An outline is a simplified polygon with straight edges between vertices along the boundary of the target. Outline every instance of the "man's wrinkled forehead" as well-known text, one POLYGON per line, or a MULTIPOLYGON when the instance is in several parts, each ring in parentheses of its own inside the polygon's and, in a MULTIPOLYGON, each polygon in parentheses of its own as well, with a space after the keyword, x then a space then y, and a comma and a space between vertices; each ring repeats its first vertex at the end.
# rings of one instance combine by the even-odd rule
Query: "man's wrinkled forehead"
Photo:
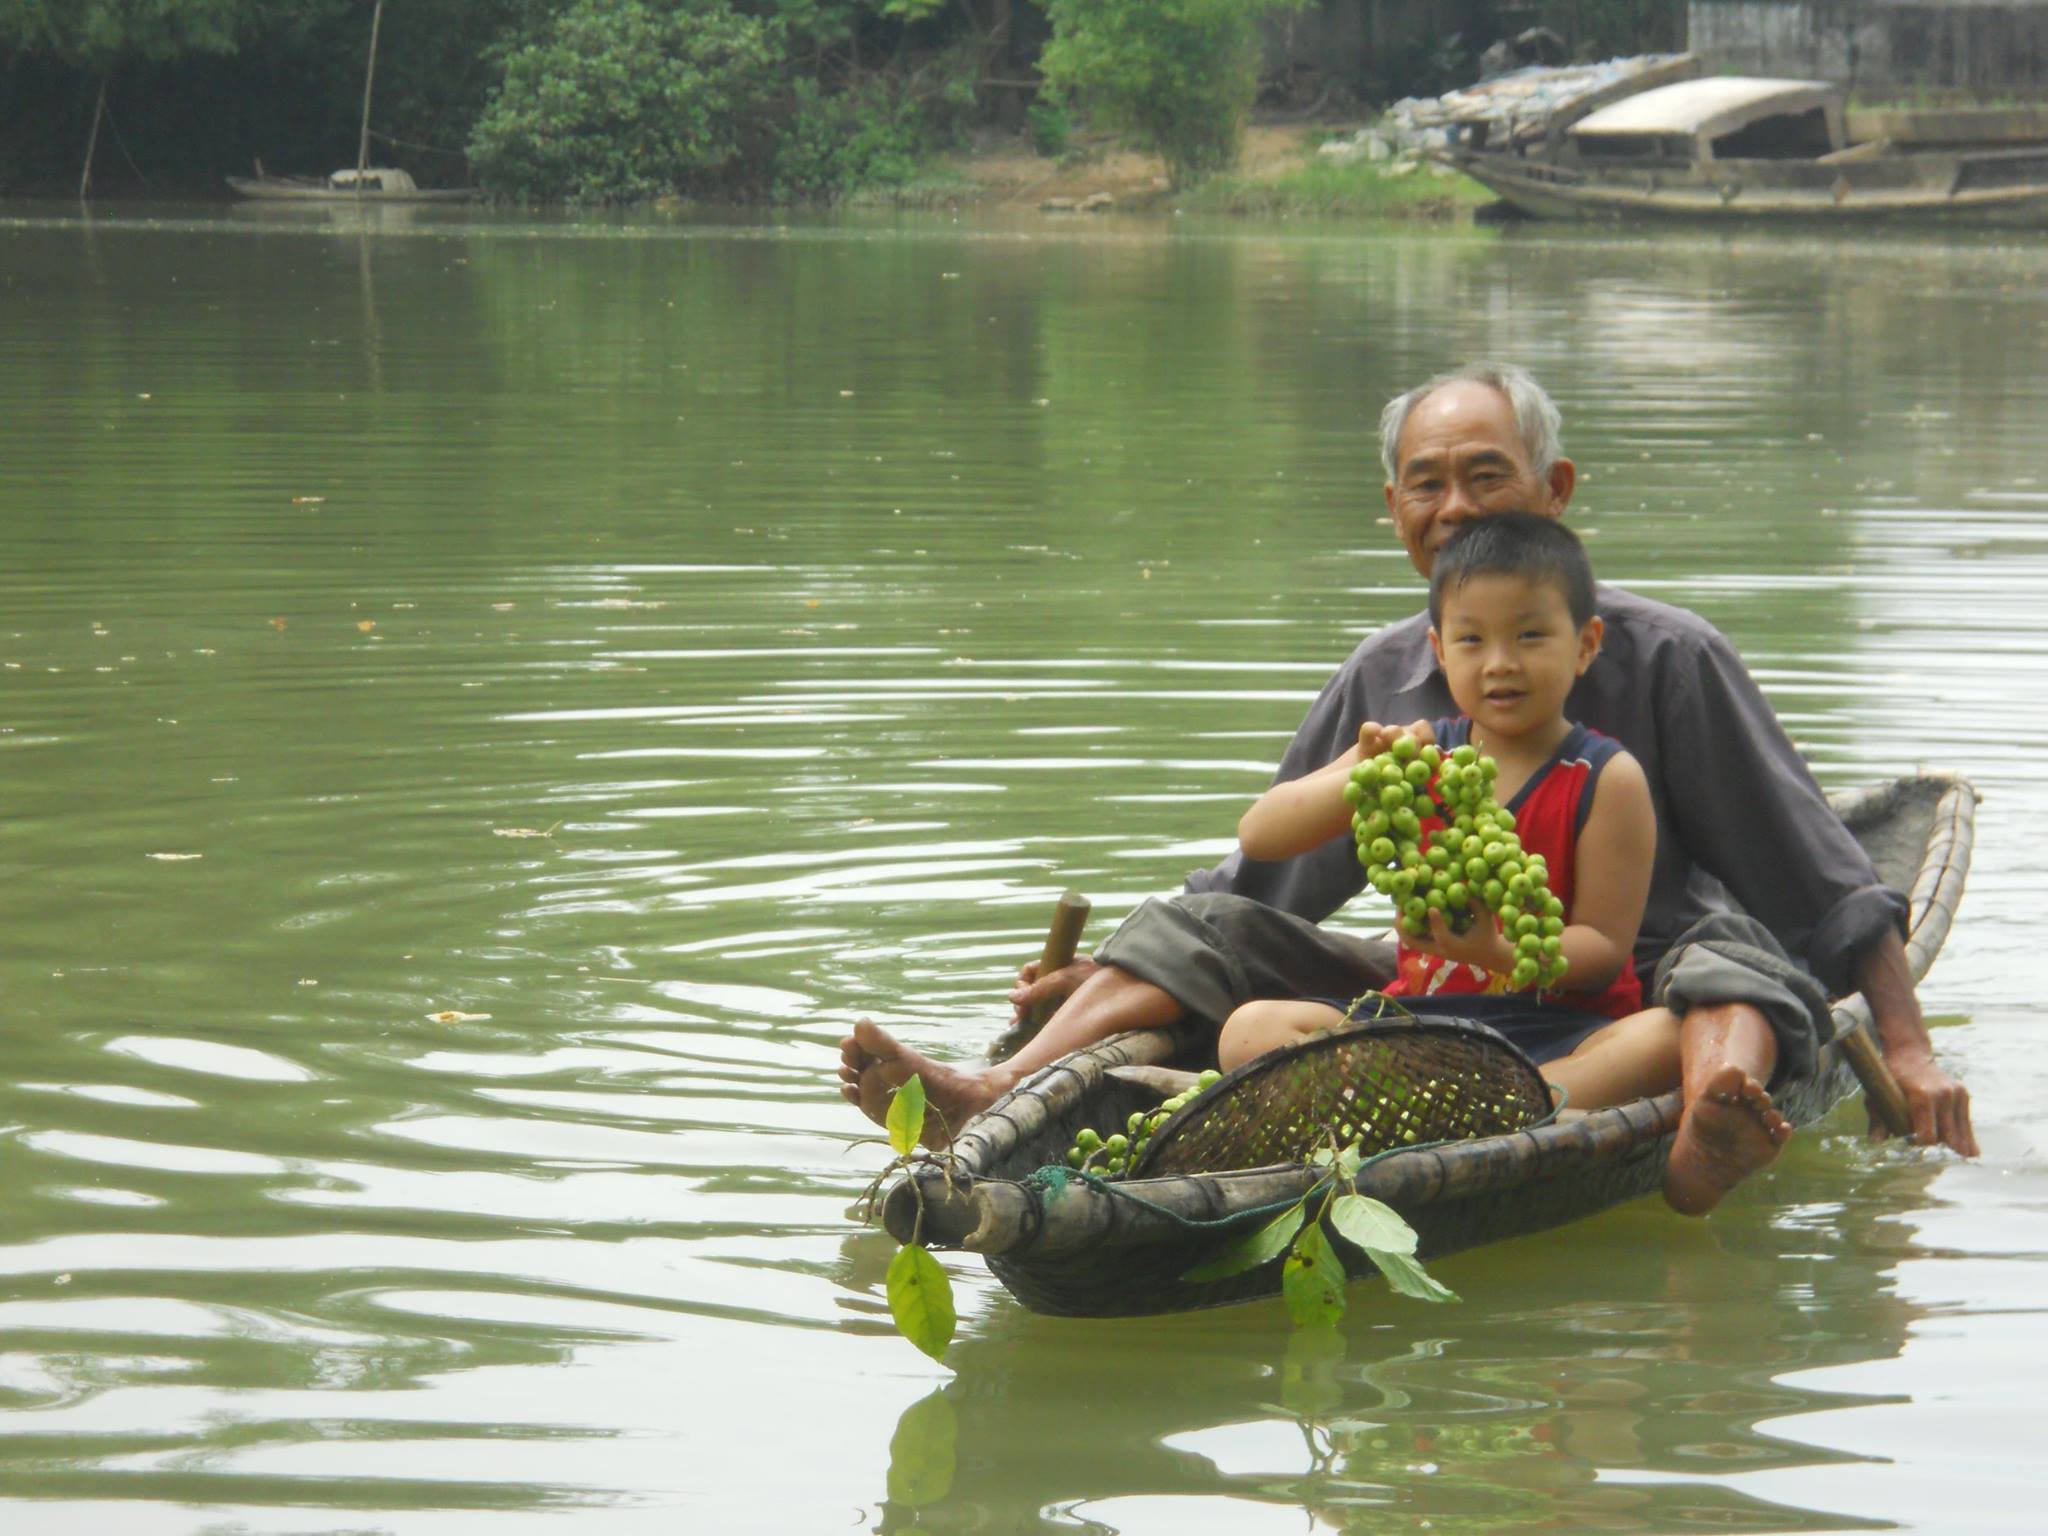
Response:
POLYGON ((1436 467, 1453 461, 1478 467, 1490 459, 1515 472, 1524 472, 1530 467, 1511 403, 1505 394, 1483 383, 1461 379, 1440 387, 1415 405, 1401 428, 1396 464, 1397 472, 1405 476, 1413 465, 1436 467))

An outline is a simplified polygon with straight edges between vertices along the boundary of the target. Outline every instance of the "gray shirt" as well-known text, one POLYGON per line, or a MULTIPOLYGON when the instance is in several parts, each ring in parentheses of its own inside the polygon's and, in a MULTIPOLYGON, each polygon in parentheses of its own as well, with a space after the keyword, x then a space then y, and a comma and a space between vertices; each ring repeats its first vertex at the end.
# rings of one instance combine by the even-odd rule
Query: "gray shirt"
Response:
MULTIPOLYGON (((1870 860, 1834 812, 1730 643, 1707 622, 1684 610, 1602 584, 1597 597, 1606 632, 1601 652, 1566 700, 1567 717, 1616 739, 1640 761, 1651 790, 1659 832, 1651 890, 1634 954, 1643 973, 1701 915, 1737 904, 1761 920, 1834 994, 1850 990, 1850 963, 1889 928, 1902 929, 1908 905, 1902 895, 1881 884, 1870 860)), ((1363 720, 1400 724, 1458 713, 1429 645, 1426 613, 1384 628, 1365 640, 1324 686, 1282 760, 1275 782, 1296 778, 1330 761, 1351 745, 1363 720)), ((1220 866, 1189 875, 1188 890, 1238 893, 1319 923, 1364 888, 1364 875, 1346 838, 1287 861, 1262 863, 1233 852, 1220 866)))

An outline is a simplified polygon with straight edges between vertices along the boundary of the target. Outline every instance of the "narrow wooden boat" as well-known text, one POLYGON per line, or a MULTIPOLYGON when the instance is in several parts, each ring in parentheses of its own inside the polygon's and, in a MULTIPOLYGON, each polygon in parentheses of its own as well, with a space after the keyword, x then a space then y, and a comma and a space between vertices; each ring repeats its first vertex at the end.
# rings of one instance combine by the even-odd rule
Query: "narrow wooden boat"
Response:
POLYGON ((369 168, 359 173, 353 169, 337 171, 327 178, 262 176, 257 178, 227 177, 228 186, 240 196, 253 200, 334 204, 376 203, 401 204, 471 201, 474 195, 469 189, 421 189, 404 170, 369 168))
MULTIPOLYGON (((1097 1184, 1066 1176, 1063 1155, 1082 1126, 1111 1129, 1164 1096, 1131 1066, 1213 1066, 1213 1031, 1179 1026, 1124 1034, 1042 1070, 962 1129, 950 1165, 924 1164, 889 1190, 882 1216, 897 1239, 981 1254, 1001 1282, 1032 1310, 1063 1315, 1135 1315, 1185 1310, 1278 1293, 1280 1262, 1217 1282, 1189 1282, 1184 1273, 1316 1183, 1319 1172, 1297 1165, 1097 1184)), ((1416 1228, 1425 1258, 1560 1225, 1659 1189, 1681 1105, 1676 1091, 1513 1134, 1394 1153, 1366 1166, 1359 1190, 1393 1206, 1416 1228)), ((1939 953, 1962 893, 1971 857, 1976 794, 1967 781, 1922 775, 1836 799, 1836 807, 1887 882, 1910 895, 1907 959, 1917 981, 1939 953)), ((1840 1042, 1870 1024, 1865 1000, 1851 995, 1834 1005, 1835 1032, 1813 1076, 1779 1086, 1774 1098, 1794 1124, 1809 1125, 1858 1089, 1840 1042)), ((1337 1239, 1350 1272, 1366 1273, 1367 1260, 1337 1239)))
POLYGON ((1822 82, 1720 77, 1660 86, 1604 107, 1571 124, 1539 154, 1468 142, 1446 151, 1440 157, 1532 218, 1733 221, 1764 219, 1864 225, 1879 220, 1911 219, 1974 224, 2048 223, 2048 143, 1999 148, 1905 148, 1887 139, 1849 143, 1840 88, 1822 82))

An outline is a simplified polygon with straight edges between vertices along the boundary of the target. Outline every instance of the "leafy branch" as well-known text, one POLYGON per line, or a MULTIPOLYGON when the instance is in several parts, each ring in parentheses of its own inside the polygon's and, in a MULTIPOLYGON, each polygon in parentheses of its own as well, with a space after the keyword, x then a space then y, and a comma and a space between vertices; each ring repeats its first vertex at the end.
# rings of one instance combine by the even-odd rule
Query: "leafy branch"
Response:
MULTIPOLYGON (((921 1182, 914 1177, 908 1181, 917 1206, 911 1238, 891 1260, 884 1280, 890 1312, 900 1333, 924 1353, 941 1362, 957 1328, 957 1316, 950 1280, 944 1268, 921 1243, 926 1201, 921 1182)), ((952 1153, 935 1155, 920 1145, 928 1107, 923 1081, 914 1074, 893 1093, 885 1120, 886 1140, 897 1156, 879 1172, 863 1196, 865 1219, 875 1221, 881 1188, 893 1174, 925 1164, 941 1164, 951 1171, 952 1153)))
POLYGON ((1430 1302, 1456 1301, 1458 1297, 1429 1275, 1415 1255, 1418 1238, 1413 1228, 1391 1207, 1356 1190, 1356 1178, 1364 1163, 1358 1141, 1340 1147, 1332 1134, 1329 1145, 1318 1150, 1310 1162, 1331 1170, 1295 1203, 1221 1253, 1187 1271, 1182 1278, 1197 1283, 1223 1279, 1265 1265, 1285 1252, 1281 1291, 1291 1319, 1299 1327, 1334 1324, 1344 1312, 1346 1272, 1323 1227, 1326 1222, 1370 1259, 1396 1292, 1430 1302))

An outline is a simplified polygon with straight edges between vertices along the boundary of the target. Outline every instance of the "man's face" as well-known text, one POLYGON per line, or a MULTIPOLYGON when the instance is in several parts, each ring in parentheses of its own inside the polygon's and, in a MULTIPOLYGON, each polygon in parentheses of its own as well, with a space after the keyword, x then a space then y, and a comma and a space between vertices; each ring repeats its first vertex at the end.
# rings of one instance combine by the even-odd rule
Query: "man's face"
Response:
POLYGON ((1397 447, 1395 480, 1386 487, 1387 503, 1397 533, 1419 574, 1430 576, 1436 551, 1468 518, 1498 511, 1520 509, 1554 517, 1564 509, 1576 477, 1571 461, 1560 459, 1547 475, 1539 475, 1531 463, 1506 396, 1485 384, 1462 380, 1436 390, 1410 412, 1397 447))

